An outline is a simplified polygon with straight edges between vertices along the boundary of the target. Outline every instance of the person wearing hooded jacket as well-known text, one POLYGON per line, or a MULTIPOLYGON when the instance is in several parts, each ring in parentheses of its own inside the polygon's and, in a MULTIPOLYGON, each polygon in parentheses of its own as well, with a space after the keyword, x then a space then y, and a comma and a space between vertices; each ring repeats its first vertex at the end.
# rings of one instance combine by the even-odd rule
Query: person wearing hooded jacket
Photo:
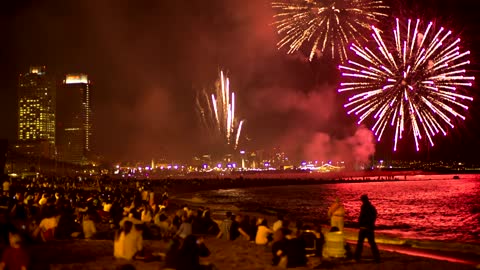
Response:
POLYGON ((378 248, 375 242, 374 235, 375 223, 377 216, 377 211, 375 207, 370 203, 368 196, 364 194, 361 197, 362 204, 359 219, 359 224, 360 228, 358 236, 358 240, 354 258, 357 261, 359 261, 362 253, 364 239, 367 238, 370 245, 373 256, 376 262, 380 262, 380 256, 378 248))

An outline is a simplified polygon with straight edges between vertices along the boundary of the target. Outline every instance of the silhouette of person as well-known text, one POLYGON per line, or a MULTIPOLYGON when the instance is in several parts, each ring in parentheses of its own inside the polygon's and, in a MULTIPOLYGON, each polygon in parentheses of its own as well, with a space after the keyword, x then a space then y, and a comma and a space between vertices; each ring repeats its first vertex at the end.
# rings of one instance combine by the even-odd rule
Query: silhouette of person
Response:
POLYGON ((367 238, 370 245, 373 256, 376 262, 380 262, 380 256, 378 248, 375 242, 374 236, 375 222, 377 217, 377 213, 376 209, 369 200, 368 196, 365 194, 361 196, 362 204, 359 219, 359 224, 360 228, 357 245, 354 258, 357 262, 360 260, 363 248, 363 243, 365 238, 367 238))

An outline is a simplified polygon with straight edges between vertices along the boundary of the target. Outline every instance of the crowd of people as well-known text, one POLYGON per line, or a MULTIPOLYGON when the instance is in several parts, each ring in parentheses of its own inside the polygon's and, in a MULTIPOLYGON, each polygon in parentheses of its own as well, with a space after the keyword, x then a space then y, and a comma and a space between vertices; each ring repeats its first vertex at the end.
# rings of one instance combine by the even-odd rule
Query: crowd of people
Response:
POLYGON ((144 250, 143 239, 162 239, 170 243, 163 259, 166 267, 181 270, 209 269, 213 266, 201 265, 199 258, 211 254, 204 242, 204 237, 209 235, 228 241, 249 241, 272 251, 272 264, 288 267, 306 266, 308 256, 319 256, 329 260, 360 260, 364 238, 368 238, 375 260, 380 261, 379 253, 374 240, 374 226, 377 212, 365 194, 361 198, 363 203, 359 219, 360 230, 357 248, 354 255, 345 240, 343 229, 345 210, 338 198, 330 208, 328 214, 331 219, 331 230, 323 235, 321 226, 304 225, 300 220, 294 225, 282 215, 278 215, 276 220, 270 227, 266 218, 251 217, 237 213, 226 212, 224 220, 217 224, 209 208, 202 207, 190 208, 186 205, 172 207, 169 203, 168 186, 150 181, 99 179, 77 177, 73 178, 36 178, 16 180, 8 179, 3 182, 0 204, 3 208, 3 215, 2 225, 7 226, 2 239, 3 243, 10 243, 10 248, 5 250, 0 269, 8 264, 17 266, 6 269, 27 269, 28 257, 19 249, 21 240, 45 242, 61 239, 83 238, 88 239, 113 239, 114 243, 113 254, 115 258, 125 260, 153 260, 157 259, 154 251, 144 250), (12 262, 11 256, 6 258, 9 253, 18 254, 19 261, 12 262), (154 192, 154 184, 160 185, 161 193, 154 192))

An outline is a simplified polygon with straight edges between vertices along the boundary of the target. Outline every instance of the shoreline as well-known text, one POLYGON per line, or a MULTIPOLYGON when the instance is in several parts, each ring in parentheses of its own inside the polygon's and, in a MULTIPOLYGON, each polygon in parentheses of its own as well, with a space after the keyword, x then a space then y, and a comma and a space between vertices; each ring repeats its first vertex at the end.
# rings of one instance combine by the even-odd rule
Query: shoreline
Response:
MULTIPOLYGON (((410 238, 405 238, 397 237, 381 231, 375 233, 376 242, 381 250, 400 253, 405 255, 445 261, 472 266, 480 265, 480 244, 476 243, 462 243, 462 242, 426 240, 410 238)), ((221 222, 223 215, 226 211, 231 211, 234 213, 241 213, 245 215, 265 217, 271 225, 275 220, 275 213, 259 212, 243 209, 233 205, 217 203, 211 203, 198 197, 194 196, 196 192, 177 194, 173 200, 178 204, 186 204, 191 207, 206 206, 211 207, 212 215, 217 222, 221 222)), ((344 230, 346 239, 350 244, 356 244, 358 236, 358 229, 348 227, 344 230)), ((325 224, 321 224, 323 233, 328 232, 329 226, 325 224)))
POLYGON ((178 194, 189 193, 201 191, 228 189, 265 187, 299 185, 317 185, 340 184, 372 183, 376 182, 381 183, 415 181, 436 181, 465 179, 480 180, 480 173, 463 172, 451 173, 436 173, 420 171, 393 171, 371 172, 362 171, 358 172, 324 173, 308 172, 286 173, 270 172, 242 174, 220 175, 198 175, 194 176, 162 179, 144 179, 144 181, 151 181, 154 185, 155 192, 160 192, 166 189, 170 192, 178 194))

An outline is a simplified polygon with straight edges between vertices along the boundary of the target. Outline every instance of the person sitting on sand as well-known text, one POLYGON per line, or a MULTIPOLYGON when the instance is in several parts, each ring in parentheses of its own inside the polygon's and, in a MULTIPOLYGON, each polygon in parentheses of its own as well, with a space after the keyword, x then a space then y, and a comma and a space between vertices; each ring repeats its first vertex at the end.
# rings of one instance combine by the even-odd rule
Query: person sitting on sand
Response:
POLYGON ((55 213, 55 209, 52 208, 54 207, 50 207, 46 209, 45 210, 45 218, 42 219, 39 225, 35 230, 33 233, 33 237, 36 238, 40 235, 41 239, 45 242, 48 241, 53 240, 55 235, 55 231, 58 225, 58 219, 55 213))
MULTIPOLYGON (((234 240, 240 236, 243 236, 244 239, 248 241, 250 240, 250 237, 247 232, 248 230, 248 224, 244 223, 244 217, 240 214, 239 214, 235 216, 235 225, 236 223, 235 234, 233 231, 233 229, 232 229, 231 234, 232 239, 230 240, 234 240)), ((232 224, 232 228, 235 227, 232 224)))
POLYGON ((149 223, 152 221, 153 217, 153 212, 150 206, 146 203, 144 203, 143 208, 141 211, 141 221, 148 224, 149 223))
POLYGON ((168 218, 164 213, 160 213, 162 214, 156 215, 154 224, 158 227, 163 238, 170 234, 172 228, 168 220, 168 218))
POLYGON ((226 219, 224 220, 223 221, 220 226, 220 232, 218 233, 217 238, 221 238, 225 240, 230 240, 231 234, 230 232, 232 224, 233 223, 231 218, 232 216, 232 212, 228 211, 227 213, 226 211, 226 219))
POLYGON ((346 243, 345 238, 343 232, 339 230, 340 229, 336 227, 332 227, 329 232, 325 235, 325 243, 323 249, 323 255, 322 253, 323 258, 330 259, 345 258, 346 256, 346 251, 345 247, 346 243))
POLYGON ((273 232, 267 225, 267 220, 263 218, 262 218, 258 220, 259 225, 257 231, 255 242, 258 245, 267 245, 269 241, 269 237, 273 232))
POLYGON ((88 214, 87 214, 83 216, 82 226, 85 239, 91 239, 96 233, 96 229, 95 224, 90 215, 88 214))
POLYGON ((277 214, 277 221, 273 223, 273 228, 272 228, 274 232, 283 227, 283 215, 279 214, 277 214))
POLYGON ((287 251, 288 241, 286 237, 285 233, 283 229, 278 229, 278 230, 274 232, 272 248, 272 254, 273 256, 272 261, 272 265, 275 266, 280 265, 278 266, 286 267, 287 251))
POLYGON ((178 261, 179 259, 179 255, 181 244, 180 240, 178 238, 175 238, 171 239, 168 245, 165 258, 165 263, 164 265, 165 269, 175 269, 178 261))
POLYGON ((302 231, 297 231, 297 233, 290 235, 290 239, 288 239, 287 250, 286 249, 287 259, 287 268, 297 267, 301 267, 306 265, 308 261, 307 258, 306 246, 307 246, 304 235, 302 235, 302 231))
POLYGON ((210 251, 209 250, 204 243, 204 238, 198 238, 193 235, 188 235, 185 239, 179 251, 178 255, 178 259, 176 265, 176 270, 204 270, 213 269, 212 265, 204 265, 200 264, 200 257, 206 257, 210 255, 210 251))
POLYGON ((190 220, 191 219, 186 216, 183 216, 182 219, 182 223, 179 228, 175 236, 177 236, 183 239, 185 239, 187 236, 192 234, 192 225, 190 220))
POLYGON ((257 219, 255 216, 251 218, 248 225, 248 231, 249 237, 251 242, 254 242, 256 238, 256 236, 258 229, 257 219))
POLYGON ((46 204, 47 202, 48 196, 45 192, 42 196, 42 197, 39 201, 38 203, 40 207, 41 206, 42 206, 46 204))
POLYGON ((134 258, 137 254, 143 250, 143 240, 142 233, 135 228, 132 222, 128 221, 125 221, 122 228, 116 233, 114 241, 114 257, 118 259, 123 259, 130 260, 134 258))
POLYGON ((331 225, 332 227, 336 227, 341 231, 343 231, 344 225, 344 220, 345 210, 343 205, 338 197, 336 197, 335 201, 330 207, 328 211, 328 215, 331 220, 331 225))

